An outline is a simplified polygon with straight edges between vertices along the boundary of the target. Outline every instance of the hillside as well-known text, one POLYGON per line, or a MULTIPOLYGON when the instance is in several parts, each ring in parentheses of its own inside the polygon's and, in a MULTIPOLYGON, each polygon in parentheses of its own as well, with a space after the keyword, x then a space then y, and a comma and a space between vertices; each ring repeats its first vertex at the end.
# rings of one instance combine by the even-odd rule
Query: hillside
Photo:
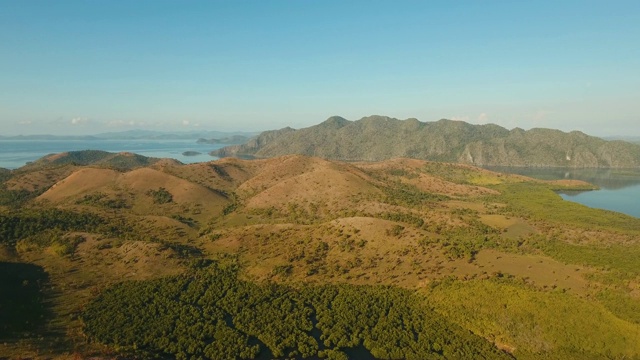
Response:
POLYGON ((127 170, 138 167, 148 166, 158 161, 159 159, 126 152, 114 153, 98 150, 83 150, 81 151, 74 151, 48 155, 32 163, 28 164, 21 169, 31 170, 33 169, 53 167, 70 164, 81 166, 91 165, 103 167, 108 167, 120 170, 127 170))
POLYGON ((400 120, 381 116, 369 116, 353 122, 337 116, 328 119, 321 124, 297 130, 289 128, 265 132, 242 145, 229 146, 212 152, 214 156, 245 156, 261 158, 297 154, 344 161, 378 161, 400 157, 428 160, 465 163, 481 166, 569 167, 576 168, 640 168, 640 145, 619 141, 607 141, 575 131, 569 133, 548 129, 532 129, 527 131, 517 128, 509 130, 493 124, 473 125, 461 121, 441 120, 434 122, 421 122, 415 119, 400 120))
POLYGON ((59 359, 82 358, 234 358, 413 359, 434 358, 536 359, 631 358, 640 356, 640 259, 640 219, 563 201, 553 190, 594 188, 576 180, 546 181, 498 173, 468 165, 399 158, 377 162, 343 162, 296 154, 257 160, 227 159, 188 165, 162 158, 147 166, 116 169, 99 161, 83 166, 72 163, 22 168, 3 174, 0 192, 0 266, 3 270, 0 294, 17 294, 13 297, 1 296, 0 354, 10 358, 59 359))

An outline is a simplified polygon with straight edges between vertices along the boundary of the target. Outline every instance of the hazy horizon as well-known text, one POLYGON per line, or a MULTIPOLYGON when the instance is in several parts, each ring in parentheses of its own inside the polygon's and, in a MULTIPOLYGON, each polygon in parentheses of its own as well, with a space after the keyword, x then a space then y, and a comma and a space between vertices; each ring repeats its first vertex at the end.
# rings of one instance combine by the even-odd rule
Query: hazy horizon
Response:
MULTIPOLYGON (((0 138, 5 137, 18 137, 22 136, 26 137, 35 136, 56 136, 60 137, 69 136, 100 136, 112 133, 117 134, 126 133, 145 132, 180 135, 212 133, 217 132, 228 134, 258 134, 264 131, 281 129, 279 128, 265 129, 253 131, 249 130, 220 130, 213 128, 197 127, 184 129, 165 127, 143 127, 121 128, 114 129, 107 127, 99 127, 95 131, 93 127, 87 126, 88 127, 77 128, 78 132, 56 132, 55 129, 49 133, 42 132, 24 133, 17 133, 15 134, 0 132, 0 138)), ((618 139, 635 139, 640 138, 640 135, 615 134, 607 135, 601 135, 590 133, 586 133, 587 135, 605 138, 618 139)), ((316 123, 293 129, 300 129, 316 125, 327 119, 324 119, 316 123)), ((438 121, 443 119, 424 121, 418 118, 417 120, 425 123, 438 121)), ((464 120, 454 119, 446 119, 449 120, 464 121, 473 124, 475 123, 464 120)), ((572 130, 562 130, 566 132, 581 131, 574 129, 572 130)), ((516 126, 511 128, 505 127, 508 130, 521 127, 516 126)), ((362 118, 346 120, 356 121, 362 118)), ((522 128, 525 130, 532 130, 533 128, 522 128)), ((483 124, 496 124, 491 122, 483 124)), ((397 119, 400 120, 408 120, 406 119, 397 119)))
POLYGON ((164 131, 203 130, 230 131, 260 131, 287 127, 300 128, 312 126, 335 114, 353 121, 375 113, 400 119, 415 118, 425 122, 446 118, 477 124, 493 123, 509 129, 544 127, 567 131, 578 130, 594 136, 640 136, 640 70, 640 23, 636 22, 640 3, 632 1, 501 2, 484 3, 476 2, 292 1, 246 2, 199 1, 180 2, 158 0, 128 2, 30 1, 0 3, 0 135, 39 134, 74 135, 142 129, 164 131))

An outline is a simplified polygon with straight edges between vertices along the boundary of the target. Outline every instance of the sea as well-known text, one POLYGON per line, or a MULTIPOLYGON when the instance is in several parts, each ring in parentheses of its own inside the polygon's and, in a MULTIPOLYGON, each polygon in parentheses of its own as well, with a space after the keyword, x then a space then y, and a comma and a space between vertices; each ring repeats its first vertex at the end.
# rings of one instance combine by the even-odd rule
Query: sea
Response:
POLYGON ((154 140, 150 139, 134 140, 109 140, 96 139, 92 140, 0 140, 0 168, 15 169, 49 154, 71 151, 88 150, 101 150, 111 152, 131 152, 150 157, 175 159, 185 164, 189 163, 204 162, 218 159, 209 155, 210 151, 221 148, 226 145, 197 143, 196 139, 180 140, 154 140), (199 152, 199 155, 189 156, 182 155, 188 151, 199 152))
POLYGON ((507 167, 488 167, 489 170, 517 174, 545 180, 569 179, 582 180, 598 186, 600 190, 584 191, 565 191, 557 193, 565 200, 576 202, 590 207, 604 209, 623 213, 640 218, 640 169, 575 169, 553 168, 529 168, 507 167))
MULTIPOLYGON (((197 143, 196 139, 180 140, 155 140, 151 139, 137 140, 0 140, 0 168, 15 169, 49 154, 80 150, 100 150, 112 152, 131 152, 150 157, 175 159, 185 164, 210 161, 218 159, 207 153, 225 146, 218 144, 205 144, 197 143), (198 152, 200 155, 190 156, 182 155, 186 151, 198 152)), ((508 173, 513 173, 546 180, 563 179, 574 179, 586 181, 598 186, 600 190, 590 191, 571 191, 558 193, 563 199, 580 203, 590 207, 606 209, 623 213, 640 218, 640 169, 627 170, 607 169, 578 169, 499 167, 489 167, 490 170, 508 173)))

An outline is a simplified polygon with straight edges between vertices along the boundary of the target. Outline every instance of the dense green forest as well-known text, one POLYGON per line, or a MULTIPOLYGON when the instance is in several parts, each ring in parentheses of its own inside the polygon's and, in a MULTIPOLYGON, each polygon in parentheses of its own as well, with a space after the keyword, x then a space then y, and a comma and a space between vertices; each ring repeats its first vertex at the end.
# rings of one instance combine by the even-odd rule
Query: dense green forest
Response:
POLYGON ((424 299, 410 291, 388 286, 364 286, 332 285, 292 287, 274 284, 257 284, 239 280, 236 266, 221 267, 218 263, 199 261, 187 275, 141 282, 125 282, 110 288, 88 305, 83 315, 89 337, 133 354, 152 356, 172 355, 179 359, 290 358, 318 357, 331 359, 364 358, 397 359, 482 358, 510 358, 492 344, 449 321, 424 305, 424 299))
POLYGON ((96 215, 89 213, 80 213, 72 211, 50 208, 40 210, 36 209, 11 211, 6 213, 0 213, 0 243, 14 245, 18 240, 38 235, 47 230, 70 231, 99 231, 97 230, 110 231, 109 227, 104 219, 96 215))

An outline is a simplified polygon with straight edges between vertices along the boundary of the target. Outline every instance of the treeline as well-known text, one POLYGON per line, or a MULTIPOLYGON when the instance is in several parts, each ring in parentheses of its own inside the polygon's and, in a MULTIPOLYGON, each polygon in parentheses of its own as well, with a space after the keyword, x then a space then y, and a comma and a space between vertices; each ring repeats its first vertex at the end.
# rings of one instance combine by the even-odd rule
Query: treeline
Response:
POLYGON ((32 192, 25 190, 8 190, 4 184, 0 184, 0 205, 9 207, 16 208, 25 203, 25 202, 34 198, 40 194, 40 192, 32 192))
POLYGON ((438 194, 425 192, 420 190, 416 186, 398 181, 391 182, 389 186, 380 187, 384 194, 384 198, 382 200, 387 203, 393 205, 398 205, 410 207, 422 206, 423 205, 448 200, 449 196, 438 194))
POLYGON ((5 169, 1 169, 6 171, 0 171, 0 206, 6 206, 12 208, 18 208, 26 202, 38 196, 43 193, 46 189, 44 188, 33 191, 29 191, 24 189, 16 190, 10 190, 7 185, 6 182, 12 177, 12 173, 5 169))
POLYGON ((116 209, 131 208, 131 205, 123 198, 109 198, 106 194, 102 193, 86 194, 80 199, 76 201, 76 204, 96 206, 111 209, 116 209))
POLYGON ((141 282, 125 282, 108 289, 87 306, 83 316, 85 332, 90 339, 113 346, 117 351, 144 356, 168 356, 180 359, 291 358, 317 357, 331 359, 366 358, 395 359, 488 358, 507 358, 509 357, 485 340, 454 324, 424 306, 422 299, 409 291, 391 287, 334 285, 294 288, 271 284, 257 284, 238 280, 236 267, 200 262, 186 275, 141 282))
POLYGON ((106 230, 106 224, 105 220, 95 214, 87 213, 81 213, 53 208, 47 209, 10 211, 6 213, 0 213, 0 241, 14 246, 18 240, 36 235, 47 230, 76 231, 96 231, 97 229, 106 230))

